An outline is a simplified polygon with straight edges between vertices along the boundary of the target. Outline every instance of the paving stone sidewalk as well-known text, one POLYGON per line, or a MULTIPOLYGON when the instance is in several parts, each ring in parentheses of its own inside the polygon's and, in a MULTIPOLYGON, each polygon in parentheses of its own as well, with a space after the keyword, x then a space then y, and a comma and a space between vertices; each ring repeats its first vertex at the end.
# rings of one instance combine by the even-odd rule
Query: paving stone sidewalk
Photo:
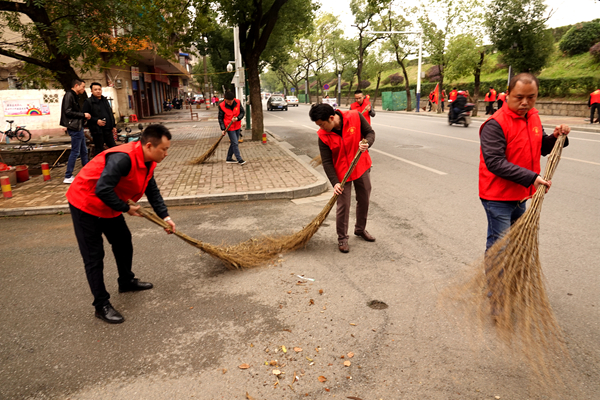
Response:
MULTIPOLYGON (((189 161, 203 154, 221 135, 218 124, 197 122, 184 125, 179 124, 169 129, 173 135, 168 157, 156 167, 155 178, 167 205, 185 205, 217 202, 281 198, 293 199, 320 194, 328 188, 325 178, 283 145, 272 138, 265 145, 261 142, 245 140, 240 146, 242 157, 248 162, 244 165, 224 163, 229 144, 227 136, 222 140, 214 156, 203 164, 191 165, 189 161)), ((13 187, 13 198, 0 200, 0 215, 25 215, 64 212, 68 212, 68 206, 65 194, 69 186, 62 183, 64 177, 66 166, 62 166, 51 171, 52 180, 44 182, 41 175, 13 187)), ((79 159, 74 174, 81 168, 79 159)))

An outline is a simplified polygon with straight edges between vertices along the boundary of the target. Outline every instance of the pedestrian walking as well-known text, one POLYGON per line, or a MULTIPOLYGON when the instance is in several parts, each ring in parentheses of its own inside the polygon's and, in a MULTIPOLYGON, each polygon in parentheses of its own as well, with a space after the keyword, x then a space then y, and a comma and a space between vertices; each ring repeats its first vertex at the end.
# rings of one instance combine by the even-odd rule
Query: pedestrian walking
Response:
POLYGON ((441 107, 441 111, 444 112, 444 105, 446 97, 445 89, 444 91, 442 88, 441 95, 441 102, 440 100, 441 107))
POLYGON ((370 101, 363 93, 362 90, 359 89, 354 92, 354 96, 356 101, 350 105, 350 110, 356 110, 363 115, 369 124, 371 123, 371 118, 375 117, 376 113, 372 108, 370 101))
POLYGON ((338 197, 336 209, 336 228, 338 240, 338 249, 343 253, 349 253, 348 230, 351 200, 351 187, 354 186, 357 204, 356 209, 356 222, 354 230, 354 234, 369 242, 374 242, 375 238, 366 231, 370 195, 371 191, 370 171, 372 164, 368 148, 373 145, 375 138, 375 132, 362 114, 355 110, 343 111, 335 110, 328 104, 317 104, 310 109, 309 115, 312 121, 320 128, 317 133, 319 138, 318 142, 324 170, 338 197), (354 170, 347 181, 343 189, 340 184, 349 168, 355 155, 359 150, 363 152, 354 170), (368 144, 361 143, 361 139, 366 139, 368 144))
POLYGON ((88 126, 94 142, 94 156, 98 155, 100 152, 104 151, 104 144, 109 148, 116 147, 114 136, 117 132, 115 118, 107 98, 102 95, 102 88, 101 84, 97 82, 93 82, 90 86, 92 94, 84 103, 83 110, 84 113, 89 113, 91 117, 88 122, 88 126))
MULTIPOLYGON (((546 136, 537 111, 534 107, 538 96, 539 82, 536 77, 528 73, 521 73, 511 79, 506 97, 506 106, 500 109, 480 127, 479 196, 487 216, 488 225, 486 247, 486 252, 525 211, 526 207, 525 202, 541 184, 550 189, 551 183, 540 176, 540 157, 550 153, 559 135, 567 135, 570 131, 569 125, 557 125, 552 135, 546 136)), ((565 146, 569 145, 567 139, 565 146)))
POLYGON ((76 237, 84 263, 87 279, 94 298, 95 316, 109 323, 122 323, 125 318, 109 303, 110 296, 104 284, 103 268, 104 250, 102 235, 104 234, 111 245, 118 271, 119 293, 147 290, 153 287, 151 283, 139 281, 132 272, 133 252, 132 237, 123 216, 124 212, 136 217, 139 206, 131 206, 126 203, 130 199, 136 202, 145 194, 157 215, 168 223, 172 229, 168 233, 175 232, 175 225, 169 215, 153 175, 156 165, 166 157, 170 146, 171 134, 167 128, 158 124, 150 125, 143 131, 140 141, 128 143, 102 152, 83 168, 73 182, 66 194, 69 204, 76 237))
POLYGON ((592 124, 594 123, 595 111, 598 110, 599 119, 596 121, 600 123, 600 89, 598 89, 593 92, 590 95, 588 102, 588 106, 590 109, 590 123, 592 124))
POLYGON ((77 158, 81 157, 82 167, 88 163, 88 156, 86 144, 86 138, 84 134, 84 121, 91 119, 90 113, 84 113, 80 107, 79 96, 85 92, 85 82, 79 79, 74 79, 70 90, 66 91, 61 107, 61 112, 60 125, 67 128, 67 132, 71 138, 71 152, 67 163, 67 167, 63 183, 70 184, 74 181, 73 173, 77 158))
POLYGON ((230 144, 226 159, 226 163, 237 163, 241 165, 245 164, 246 162, 242 157, 240 153, 238 144, 241 134, 241 121, 244 117, 245 113, 240 101, 241 100, 236 99, 232 91, 227 91, 224 100, 219 105, 218 120, 222 131, 222 135, 228 134, 230 140, 230 144), (235 155, 236 160, 232 159, 235 155), (226 130, 228 125, 230 127, 226 130))

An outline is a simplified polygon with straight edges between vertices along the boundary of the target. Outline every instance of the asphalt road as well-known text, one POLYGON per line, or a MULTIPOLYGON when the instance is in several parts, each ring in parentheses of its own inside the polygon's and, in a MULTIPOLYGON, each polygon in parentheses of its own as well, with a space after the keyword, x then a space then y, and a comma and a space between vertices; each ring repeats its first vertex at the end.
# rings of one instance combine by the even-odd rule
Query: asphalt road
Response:
MULTIPOLYGON (((134 269, 138 276, 155 284, 154 290, 138 293, 117 294, 116 270, 108 245, 105 276, 113 305, 125 315, 126 323, 112 327, 93 317, 92 302, 68 214, 0 219, 2 230, 9 237, 0 243, 0 319, 0 398, 139 399, 246 399, 246 393, 256 399, 342 398, 379 399, 574 399, 600 399, 600 266, 599 173, 600 135, 573 132, 543 206, 539 246, 551 303, 567 338, 572 363, 566 363, 562 378, 569 386, 540 386, 520 359, 514 356, 496 339, 491 322, 475 330, 440 294, 484 251, 486 218, 477 196, 478 126, 448 127, 443 119, 380 112, 372 122, 378 137, 371 151, 373 189, 368 229, 378 240, 372 244, 352 236, 349 255, 336 251, 335 218, 331 215, 306 248, 283 256, 276 264, 248 271, 228 271, 218 262, 140 218, 127 218, 136 246, 134 269), (388 309, 371 309, 366 303, 375 300, 387 303, 388 309)), ((328 195, 302 201, 270 201, 173 208, 170 212, 181 231, 206 242, 232 244, 252 237, 298 231, 324 208, 328 195)), ((316 127, 309 119, 306 105, 284 112, 265 112, 265 127, 311 158, 318 154, 316 127)))

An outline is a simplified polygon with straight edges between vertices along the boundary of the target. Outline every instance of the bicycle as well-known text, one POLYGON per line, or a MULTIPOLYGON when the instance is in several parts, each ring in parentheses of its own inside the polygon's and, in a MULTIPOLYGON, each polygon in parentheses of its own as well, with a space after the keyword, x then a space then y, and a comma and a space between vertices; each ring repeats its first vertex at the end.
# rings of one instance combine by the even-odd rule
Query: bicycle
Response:
POLYGON ((4 140, 7 137, 11 139, 17 138, 20 142, 24 143, 28 142, 31 138, 31 133, 23 126, 16 126, 13 132, 12 125, 15 120, 6 120, 7 123, 10 124, 9 129, 5 131, 0 131, 2 134, 0 141, 4 140))

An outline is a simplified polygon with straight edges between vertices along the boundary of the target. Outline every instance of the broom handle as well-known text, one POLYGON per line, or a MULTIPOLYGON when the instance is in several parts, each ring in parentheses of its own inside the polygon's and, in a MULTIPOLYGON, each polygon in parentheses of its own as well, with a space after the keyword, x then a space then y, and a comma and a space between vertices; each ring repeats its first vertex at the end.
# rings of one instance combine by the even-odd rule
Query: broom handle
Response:
MULTIPOLYGON (((357 164, 360 157, 362 153, 359 148, 353 160, 340 185, 343 188, 347 180, 353 171, 357 164)), ((366 139, 362 139, 360 143, 368 143, 366 139)))

